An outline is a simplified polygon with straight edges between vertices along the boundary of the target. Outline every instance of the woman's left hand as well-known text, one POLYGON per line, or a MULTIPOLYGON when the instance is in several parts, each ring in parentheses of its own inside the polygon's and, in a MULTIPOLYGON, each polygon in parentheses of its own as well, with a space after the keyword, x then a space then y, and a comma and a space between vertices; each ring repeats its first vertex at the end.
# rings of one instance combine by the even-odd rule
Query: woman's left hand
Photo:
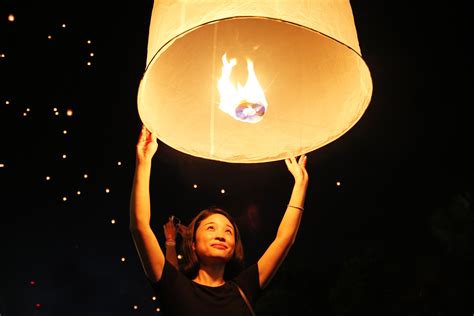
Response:
POLYGON ((303 154, 299 157, 298 162, 295 157, 286 158, 285 161, 287 167, 290 172, 293 176, 295 180, 295 183, 307 183, 308 181, 308 174, 306 168, 307 156, 303 154))

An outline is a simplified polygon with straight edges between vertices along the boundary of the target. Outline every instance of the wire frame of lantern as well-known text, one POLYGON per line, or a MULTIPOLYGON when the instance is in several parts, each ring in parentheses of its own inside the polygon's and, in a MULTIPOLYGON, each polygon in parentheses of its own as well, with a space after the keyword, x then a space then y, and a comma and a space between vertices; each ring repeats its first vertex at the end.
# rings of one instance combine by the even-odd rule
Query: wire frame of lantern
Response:
POLYGON ((138 111, 143 124, 162 141, 177 150, 198 157, 226 162, 253 163, 274 161, 310 152, 339 138, 358 122, 369 105, 372 93, 372 82, 369 69, 362 57, 351 7, 348 0, 285 0, 233 1, 217 0, 189 1, 155 0, 150 20, 146 66, 138 91, 138 111))

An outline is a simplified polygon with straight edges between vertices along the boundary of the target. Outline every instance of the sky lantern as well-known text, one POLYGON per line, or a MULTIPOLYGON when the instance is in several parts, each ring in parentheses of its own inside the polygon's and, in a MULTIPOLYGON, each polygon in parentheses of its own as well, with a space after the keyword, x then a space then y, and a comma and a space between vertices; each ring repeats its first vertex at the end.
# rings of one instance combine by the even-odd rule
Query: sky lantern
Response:
POLYGON ((370 72, 362 57, 355 24, 349 0, 280 0, 231 0, 186 1, 154 0, 149 28, 146 66, 138 91, 138 111, 143 124, 162 141, 177 150, 198 157, 226 162, 245 163, 270 162, 310 152, 339 138, 358 122, 369 105, 372 93, 372 82, 370 72))

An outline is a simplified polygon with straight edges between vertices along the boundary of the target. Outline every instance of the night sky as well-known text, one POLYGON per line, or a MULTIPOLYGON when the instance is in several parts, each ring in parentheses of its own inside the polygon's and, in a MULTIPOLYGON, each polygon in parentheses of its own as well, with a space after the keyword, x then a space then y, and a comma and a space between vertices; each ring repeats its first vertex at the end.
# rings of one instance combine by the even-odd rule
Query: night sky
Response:
MULTIPOLYGON (((305 310, 304 315, 470 315, 474 312, 473 260, 474 213, 472 205, 473 164, 472 145, 472 74, 474 70, 470 47, 473 28, 467 2, 450 5, 430 3, 425 7, 408 1, 351 1, 361 52, 372 74, 373 94, 369 107, 354 127, 335 141, 308 154, 309 185, 304 214, 297 241, 257 307, 258 315, 289 315, 296 307, 305 310)), ((157 300, 147 282, 128 229, 129 199, 134 169, 135 145, 141 126, 136 100, 139 82, 144 72, 152 1, 101 2, 88 0, 70 2, 1 0, 0 9, 0 228, 1 239, 0 316, 54 315, 160 315, 157 300)), ((213 204, 225 208, 238 220, 249 264, 258 258, 273 239, 291 192, 293 180, 283 161, 255 164, 236 164, 213 161, 186 155, 160 142, 151 174, 152 225, 159 240, 163 241, 162 226, 171 213, 187 224, 198 211, 213 204)))

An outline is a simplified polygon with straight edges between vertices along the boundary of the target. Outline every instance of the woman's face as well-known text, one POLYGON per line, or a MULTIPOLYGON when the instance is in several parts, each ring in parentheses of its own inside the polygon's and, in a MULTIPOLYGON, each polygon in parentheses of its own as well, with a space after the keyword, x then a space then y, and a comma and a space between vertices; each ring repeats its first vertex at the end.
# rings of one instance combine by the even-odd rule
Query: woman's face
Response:
POLYGON ((212 261, 217 260, 225 262, 229 261, 233 256, 235 245, 235 233, 231 222, 223 214, 213 214, 201 221, 196 231, 195 240, 193 247, 201 261, 202 260, 211 259, 212 261))

